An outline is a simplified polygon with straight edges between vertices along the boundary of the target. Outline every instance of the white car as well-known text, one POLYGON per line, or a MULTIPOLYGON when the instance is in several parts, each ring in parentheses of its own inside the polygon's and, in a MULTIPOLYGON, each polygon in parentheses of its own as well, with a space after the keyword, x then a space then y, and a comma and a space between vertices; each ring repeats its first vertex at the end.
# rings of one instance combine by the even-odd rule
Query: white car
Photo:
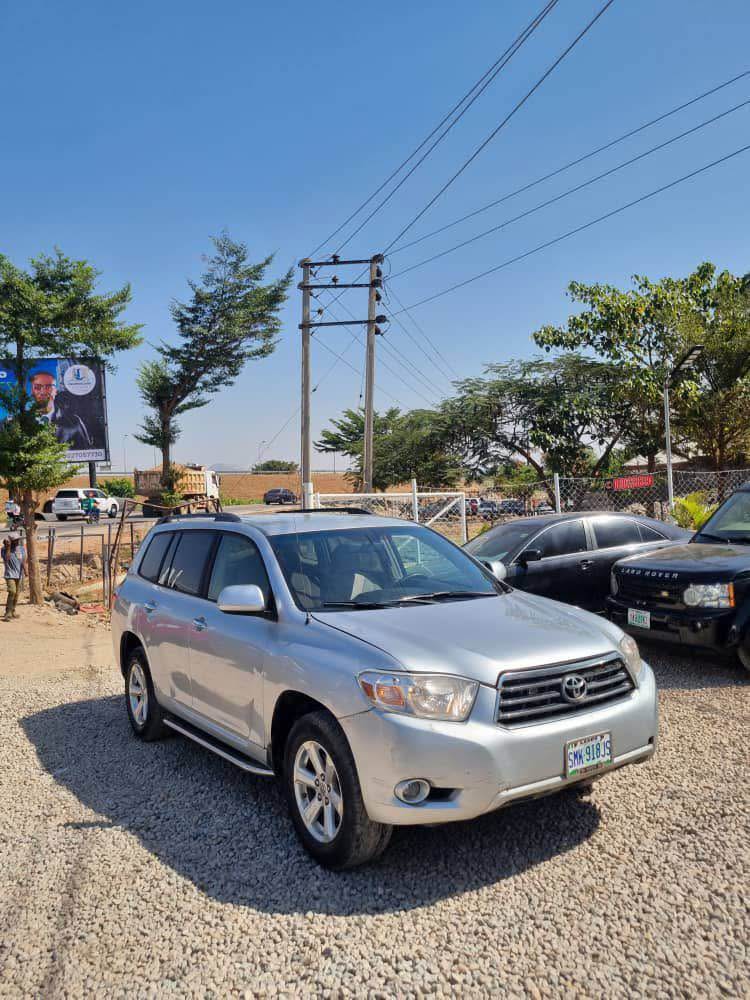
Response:
MULTIPOLYGON (((52 502, 52 512, 59 521, 65 521, 70 517, 85 517, 81 504, 90 491, 84 488, 77 489, 60 489, 52 502)), ((120 510, 120 501, 116 498, 107 496, 101 489, 93 489, 97 507, 101 514, 106 514, 111 518, 115 518, 120 510)))

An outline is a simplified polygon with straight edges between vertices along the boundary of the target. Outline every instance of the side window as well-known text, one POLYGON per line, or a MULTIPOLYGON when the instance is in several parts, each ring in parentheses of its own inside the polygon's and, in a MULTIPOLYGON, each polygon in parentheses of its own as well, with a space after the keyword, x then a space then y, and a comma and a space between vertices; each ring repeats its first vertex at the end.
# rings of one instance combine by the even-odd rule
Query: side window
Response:
POLYGON ((182 531, 173 556, 167 582, 172 589, 185 594, 196 596, 200 594, 209 555, 217 533, 209 531, 182 531))
POLYGON ((268 605, 270 594, 270 585, 262 558, 254 542, 240 534, 224 533, 221 538, 214 563, 207 595, 209 600, 216 601, 222 589, 227 586, 256 584, 261 589, 268 605))
POLYGON ((149 543, 138 569, 139 575, 152 582, 156 582, 163 559, 168 547, 174 536, 174 532, 161 532, 153 536, 149 543))
POLYGON ((640 542, 641 538, 637 522, 626 518, 608 517, 610 518, 594 518, 592 522, 594 529, 597 548, 610 548, 624 546, 640 542))
POLYGON ((562 522, 551 527, 540 536, 538 543, 543 558, 566 555, 586 551, 587 547, 586 536, 582 520, 575 520, 562 522))
POLYGON ((644 542, 663 541, 665 537, 656 530, 649 526, 642 523, 639 523, 641 537, 644 542))

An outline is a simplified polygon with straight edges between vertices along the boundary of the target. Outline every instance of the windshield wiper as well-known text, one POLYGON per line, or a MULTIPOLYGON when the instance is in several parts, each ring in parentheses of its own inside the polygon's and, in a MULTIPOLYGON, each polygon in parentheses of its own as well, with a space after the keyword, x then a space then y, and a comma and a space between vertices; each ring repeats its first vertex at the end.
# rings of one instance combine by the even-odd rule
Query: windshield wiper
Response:
POLYGON ((720 536, 707 532, 702 531, 698 531, 696 538, 704 538, 720 542, 725 544, 729 544, 729 539, 725 537, 720 536))
POLYGON ((322 610, 332 608, 374 609, 389 607, 398 602, 371 602, 349 601, 343 601, 339 602, 325 602, 316 610, 322 610))
POLYGON ((458 590, 446 590, 442 591, 430 592, 423 594, 411 595, 400 598, 398 603, 404 602, 423 601, 433 601, 443 599, 475 598, 497 596, 497 592, 458 590))

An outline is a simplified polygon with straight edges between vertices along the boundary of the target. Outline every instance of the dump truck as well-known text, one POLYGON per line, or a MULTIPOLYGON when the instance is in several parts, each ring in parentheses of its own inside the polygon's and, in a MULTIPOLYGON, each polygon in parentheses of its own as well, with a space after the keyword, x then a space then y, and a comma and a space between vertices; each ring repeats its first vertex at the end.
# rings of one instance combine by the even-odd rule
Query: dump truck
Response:
MULTIPOLYGON (((175 491, 183 497, 182 512, 215 509, 219 503, 220 487, 220 478, 218 473, 202 465, 189 464, 173 466, 177 474, 175 491)), ((144 497, 143 512, 145 516, 158 516, 163 513, 163 495, 166 490, 162 478, 162 471, 159 467, 148 470, 134 470, 134 487, 136 495, 144 497)))

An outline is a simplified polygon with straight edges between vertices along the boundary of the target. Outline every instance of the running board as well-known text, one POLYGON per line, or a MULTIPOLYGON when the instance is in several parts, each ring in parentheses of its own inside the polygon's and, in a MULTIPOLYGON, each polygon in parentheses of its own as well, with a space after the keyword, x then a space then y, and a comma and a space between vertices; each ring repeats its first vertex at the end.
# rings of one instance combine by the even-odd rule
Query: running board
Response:
POLYGON ((170 716, 165 716, 164 724, 238 767, 246 772, 265 777, 273 777, 274 773, 271 769, 260 764, 238 751, 223 744, 206 733, 196 730, 188 723, 178 722, 170 716))

